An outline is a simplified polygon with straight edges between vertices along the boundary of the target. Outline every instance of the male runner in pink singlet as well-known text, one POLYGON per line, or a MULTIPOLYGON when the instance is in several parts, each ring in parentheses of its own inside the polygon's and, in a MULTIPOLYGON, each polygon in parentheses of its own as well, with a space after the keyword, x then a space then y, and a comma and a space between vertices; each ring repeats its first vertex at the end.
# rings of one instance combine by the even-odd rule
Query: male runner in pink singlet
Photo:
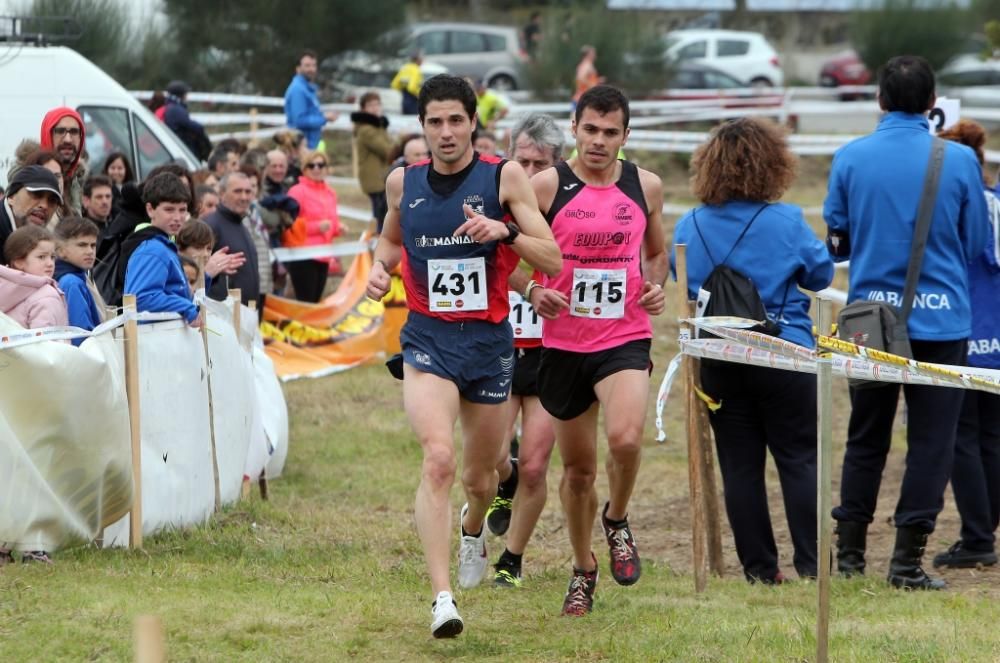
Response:
POLYGON ((641 575, 640 559, 626 516, 638 469, 649 382, 652 329, 650 317, 664 312, 663 284, 669 269, 661 220, 662 186, 659 177, 616 157, 628 136, 629 108, 627 99, 618 89, 600 84, 582 94, 572 124, 578 155, 533 177, 531 182, 562 253, 563 269, 529 293, 532 306, 543 318, 543 348, 538 375, 540 403, 555 419, 555 432, 565 470, 560 489, 573 551, 574 569, 561 614, 582 615, 591 611, 598 577, 597 562, 591 548, 592 527, 598 504, 595 488, 598 411, 602 406, 609 449, 606 462, 610 494, 602 512, 602 524, 609 545, 612 576, 621 585, 633 585, 641 575))

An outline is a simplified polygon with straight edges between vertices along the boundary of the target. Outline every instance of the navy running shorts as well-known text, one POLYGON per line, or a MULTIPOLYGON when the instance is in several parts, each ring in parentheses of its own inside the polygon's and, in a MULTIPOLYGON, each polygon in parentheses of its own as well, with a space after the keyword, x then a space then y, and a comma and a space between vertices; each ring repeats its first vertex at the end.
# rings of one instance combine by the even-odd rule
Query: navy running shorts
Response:
POLYGON ((474 403, 495 404, 505 402, 509 396, 514 369, 513 329, 506 320, 499 323, 484 321, 448 322, 411 311, 401 331, 400 338, 404 362, 421 371, 433 374, 454 383, 463 399, 474 403))
POLYGON ((597 399, 593 386, 603 379, 622 370, 653 370, 650 357, 651 339, 641 339, 599 352, 580 353, 543 347, 538 370, 538 388, 541 404, 553 417, 566 421, 573 419, 585 413, 597 399))

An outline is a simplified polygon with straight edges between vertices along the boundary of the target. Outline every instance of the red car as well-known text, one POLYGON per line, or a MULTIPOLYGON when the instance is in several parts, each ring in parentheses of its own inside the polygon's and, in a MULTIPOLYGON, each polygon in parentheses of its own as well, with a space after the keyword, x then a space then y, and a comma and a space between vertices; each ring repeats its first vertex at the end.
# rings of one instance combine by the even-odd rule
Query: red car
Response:
POLYGON ((821 70, 819 82, 822 87, 832 87, 856 85, 867 85, 871 79, 871 73, 853 50, 848 50, 837 55, 824 63, 821 70))

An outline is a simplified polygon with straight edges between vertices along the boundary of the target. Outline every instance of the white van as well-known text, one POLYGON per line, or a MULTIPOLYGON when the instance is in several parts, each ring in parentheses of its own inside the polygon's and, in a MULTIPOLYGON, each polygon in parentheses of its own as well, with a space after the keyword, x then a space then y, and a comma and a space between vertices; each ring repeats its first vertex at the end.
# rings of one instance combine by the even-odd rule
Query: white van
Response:
POLYGON ((85 120, 85 148, 89 156, 88 169, 92 174, 100 171, 108 154, 119 150, 129 156, 137 178, 142 179, 155 166, 174 160, 181 162, 191 169, 199 168, 199 161, 176 136, 141 103, 106 73, 78 53, 66 47, 44 46, 0 41, 0 182, 5 188, 8 170, 14 164, 16 147, 25 137, 38 141, 43 117, 51 109, 65 105, 76 109, 85 120))

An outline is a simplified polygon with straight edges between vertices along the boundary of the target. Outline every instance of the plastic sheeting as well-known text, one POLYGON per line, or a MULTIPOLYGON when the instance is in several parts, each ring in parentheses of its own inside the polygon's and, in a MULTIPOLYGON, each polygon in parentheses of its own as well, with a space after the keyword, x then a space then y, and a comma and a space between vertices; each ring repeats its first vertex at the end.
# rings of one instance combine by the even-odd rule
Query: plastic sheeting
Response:
MULTIPOLYGON (((95 539, 103 527, 129 511, 132 500, 131 458, 128 411, 125 402, 123 356, 121 347, 108 335, 86 340, 79 349, 67 343, 47 341, 0 352, 0 541, 0 545, 21 550, 50 550, 95 539)), ((23 331, 19 325, 0 314, 0 333, 23 331)))
MULTIPOLYGON (((3 334, 24 330, 0 314, 0 505, 0 547, 53 550, 103 537, 104 545, 126 545, 129 538, 128 514, 132 504, 131 448, 123 353, 123 328, 89 337, 79 348, 63 343, 43 340, 19 347, 2 347, 3 334)), ((280 474, 288 451, 288 414, 281 388, 256 329, 256 313, 243 306, 240 313, 241 334, 238 341, 230 303, 207 302, 207 345, 201 333, 178 320, 139 325, 138 358, 143 534, 204 523, 216 509, 216 464, 222 504, 239 500, 244 473, 256 477, 267 467, 269 477, 280 474), (213 433, 216 453, 213 464, 213 433)))

